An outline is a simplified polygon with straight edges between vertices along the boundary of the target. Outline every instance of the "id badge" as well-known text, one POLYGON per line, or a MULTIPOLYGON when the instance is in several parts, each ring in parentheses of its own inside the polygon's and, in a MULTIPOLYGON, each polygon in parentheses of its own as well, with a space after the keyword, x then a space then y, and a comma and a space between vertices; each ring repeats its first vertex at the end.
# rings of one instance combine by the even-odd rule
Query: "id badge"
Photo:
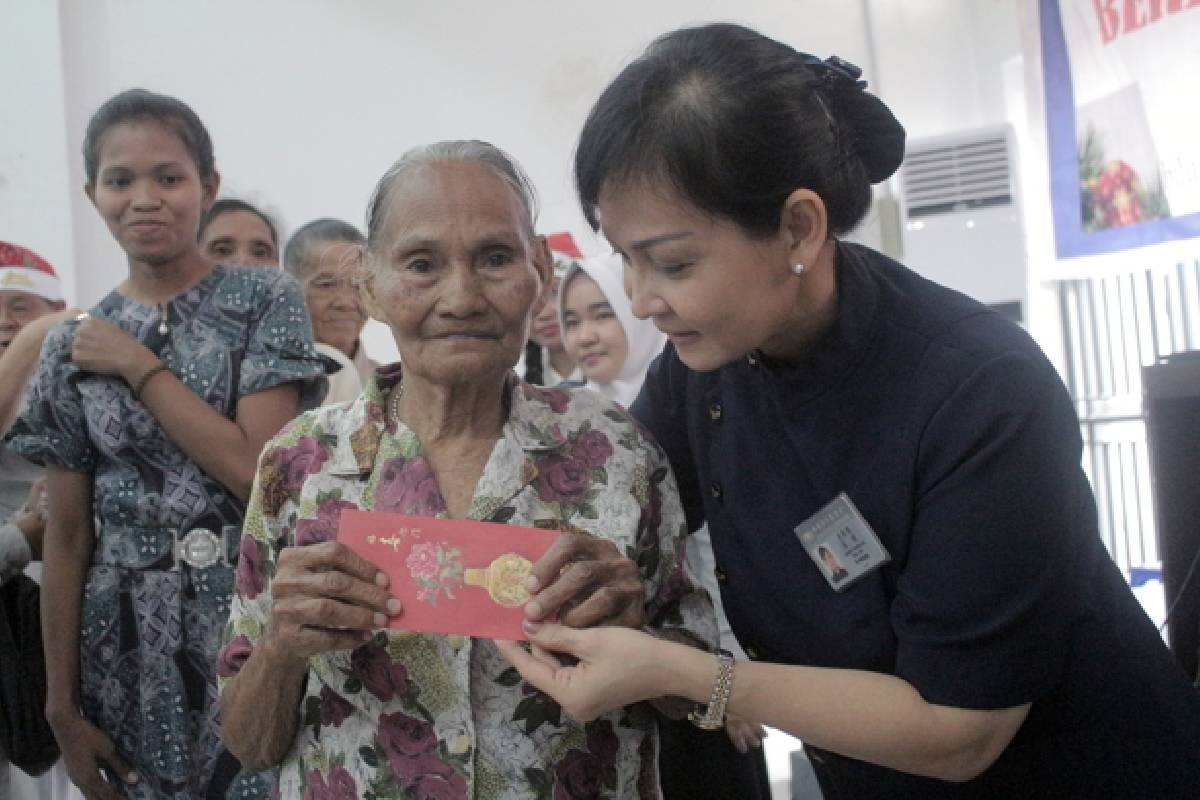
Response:
POLYGON ((834 590, 841 592, 862 577, 891 561, 890 556, 875 533, 844 491, 814 515, 797 526, 794 530, 805 550, 834 590))

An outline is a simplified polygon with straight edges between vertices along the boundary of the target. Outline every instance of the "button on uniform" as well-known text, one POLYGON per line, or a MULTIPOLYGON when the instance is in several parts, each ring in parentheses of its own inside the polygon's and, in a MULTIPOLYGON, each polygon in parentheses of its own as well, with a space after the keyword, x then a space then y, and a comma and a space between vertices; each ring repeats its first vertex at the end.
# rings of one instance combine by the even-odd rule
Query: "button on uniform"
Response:
POLYGON ((710 420, 715 423, 721 421, 723 416, 723 409, 721 404, 713 402, 709 407, 710 420))
POLYGON ((719 482, 714 481, 711 485, 711 494, 713 498, 719 501, 723 496, 723 488, 719 482))
POLYGON ((714 568, 714 574, 718 583, 723 585, 728 584, 729 580, 727 572, 719 566, 714 568))
POLYGON ((744 651, 750 660, 757 660, 761 658, 761 655, 758 649, 750 645, 744 646, 744 651))

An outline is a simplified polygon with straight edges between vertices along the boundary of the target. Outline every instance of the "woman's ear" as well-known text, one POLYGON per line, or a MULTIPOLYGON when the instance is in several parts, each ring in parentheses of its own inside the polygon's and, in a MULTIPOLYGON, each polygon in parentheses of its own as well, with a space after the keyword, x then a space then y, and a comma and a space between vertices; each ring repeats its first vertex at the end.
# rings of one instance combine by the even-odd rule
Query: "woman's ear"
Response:
POLYGON ((377 321, 387 324, 382 312, 382 307, 376 295, 375 278, 368 265, 367 256, 364 250, 358 280, 359 293, 364 307, 369 317, 377 321))
POLYGON ((202 202, 202 206, 206 213, 216 200, 220 185, 221 180, 218 172, 215 169, 210 176, 201 179, 201 183, 203 191, 202 202))
POLYGON ((554 262, 553 255, 546 237, 538 235, 534 245, 534 265, 541 281, 544 293, 552 283, 554 262))
POLYGON ((792 192, 785 201, 781 216, 781 231, 791 264, 813 265, 828 239, 828 222, 826 206, 818 194, 809 189, 801 188, 792 192))
POLYGON ((555 302, 556 298, 553 295, 553 256, 546 238, 539 235, 535 239, 532 245, 531 261, 539 278, 540 284, 540 290, 533 304, 531 312, 532 316, 537 316, 545 307, 547 303, 555 302))

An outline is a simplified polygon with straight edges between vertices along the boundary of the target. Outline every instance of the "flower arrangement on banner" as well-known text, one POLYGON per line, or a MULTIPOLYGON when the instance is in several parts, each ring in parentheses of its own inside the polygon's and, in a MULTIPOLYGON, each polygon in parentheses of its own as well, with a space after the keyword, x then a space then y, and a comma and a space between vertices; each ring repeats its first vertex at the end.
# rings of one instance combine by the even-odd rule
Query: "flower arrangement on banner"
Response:
POLYGON ((443 592, 448 600, 455 600, 454 590, 461 589, 464 584, 464 571, 461 549, 449 546, 446 542, 421 542, 413 546, 405 561, 412 577, 419 586, 418 595, 419 600, 435 606, 443 592))
POLYGON ((1091 231, 1123 227, 1170 216, 1168 204, 1160 179, 1156 177, 1149 189, 1138 174, 1126 161, 1107 158, 1099 135, 1093 126, 1089 126, 1078 147, 1081 194, 1082 225, 1086 231, 1091 231))

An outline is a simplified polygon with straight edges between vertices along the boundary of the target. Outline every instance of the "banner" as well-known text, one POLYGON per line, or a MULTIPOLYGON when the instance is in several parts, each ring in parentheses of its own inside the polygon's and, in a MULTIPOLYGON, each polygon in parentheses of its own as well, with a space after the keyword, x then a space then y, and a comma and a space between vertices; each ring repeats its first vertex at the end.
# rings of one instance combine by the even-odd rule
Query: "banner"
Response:
POLYGON ((1061 258, 1098 254, 1200 235, 1200 85, 1200 0, 1039 0, 1054 225, 1057 254, 1061 258))

